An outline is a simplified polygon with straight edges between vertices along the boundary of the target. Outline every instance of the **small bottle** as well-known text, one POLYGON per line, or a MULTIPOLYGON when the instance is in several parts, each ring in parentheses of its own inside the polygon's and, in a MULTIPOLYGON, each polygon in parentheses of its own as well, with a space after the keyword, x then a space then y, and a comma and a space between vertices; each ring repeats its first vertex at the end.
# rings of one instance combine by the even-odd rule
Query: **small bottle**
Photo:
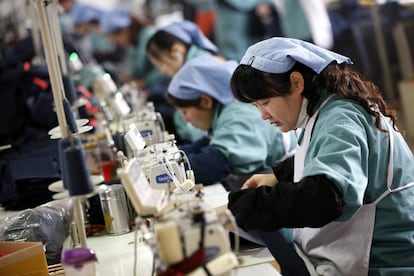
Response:
POLYGON ((111 134, 109 133, 101 133, 96 136, 96 142, 98 146, 101 155, 102 169, 103 176, 106 183, 110 183, 116 179, 116 174, 117 162, 114 150, 113 149, 114 145, 111 145, 108 141, 108 135, 111 136, 111 134))
POLYGON ((83 146, 85 153, 88 168, 91 175, 102 175, 102 162, 100 150, 96 142, 92 142, 88 143, 84 143, 83 146))
POLYGON ((97 275, 96 272, 96 265, 97 259, 94 251, 88 248, 75 248, 71 249, 67 249, 62 251, 61 260, 62 265, 64 269, 66 276, 93 276, 97 275))

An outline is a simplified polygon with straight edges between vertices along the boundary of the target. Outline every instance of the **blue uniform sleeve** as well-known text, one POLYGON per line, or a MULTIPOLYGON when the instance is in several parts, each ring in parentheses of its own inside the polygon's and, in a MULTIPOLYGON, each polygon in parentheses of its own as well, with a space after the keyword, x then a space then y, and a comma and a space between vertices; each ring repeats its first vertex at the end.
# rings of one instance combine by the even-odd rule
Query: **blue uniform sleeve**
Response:
POLYGON ((363 203, 365 193, 368 183, 369 169, 370 163, 379 162, 374 155, 370 155, 370 150, 367 139, 367 132, 361 123, 364 119, 361 115, 348 113, 340 113, 334 114, 321 112, 313 132, 312 139, 306 154, 303 177, 315 175, 324 175, 335 184, 337 188, 344 196, 345 205, 343 214, 340 219, 341 221, 350 218, 363 203))
POLYGON ((260 115, 256 109, 250 105, 239 103, 234 103, 226 106, 215 123, 210 144, 219 149, 226 157, 232 165, 234 172, 238 174, 245 174, 268 168, 275 162, 285 155, 285 151, 282 134, 278 129, 261 119, 260 115))

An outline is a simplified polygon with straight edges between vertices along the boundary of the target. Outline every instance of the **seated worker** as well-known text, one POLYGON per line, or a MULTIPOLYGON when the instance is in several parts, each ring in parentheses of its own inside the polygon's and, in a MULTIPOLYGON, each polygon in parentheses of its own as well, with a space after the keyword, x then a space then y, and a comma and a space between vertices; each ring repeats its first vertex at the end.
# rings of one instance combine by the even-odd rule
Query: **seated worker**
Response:
POLYGON ((149 61, 145 52, 145 48, 149 38, 153 35, 156 30, 154 25, 142 16, 132 13, 128 5, 120 5, 113 9, 106 12, 101 18, 100 24, 102 32, 107 36, 109 40, 115 43, 120 47, 124 47, 127 53, 126 58, 124 61, 127 65, 123 64, 123 68, 118 68, 119 79, 123 82, 134 82, 139 88, 144 89, 150 94, 155 93, 164 93, 170 79, 161 74, 149 61))
POLYGON ((76 3, 71 11, 72 18, 74 26, 74 39, 77 46, 79 48, 84 59, 89 62, 93 61, 96 54, 100 55, 98 54, 113 52, 115 47, 101 32, 99 23, 104 12, 104 11, 100 9, 90 5, 80 3, 76 3))
POLYGON ((148 41, 146 48, 147 55, 151 62, 164 74, 171 77, 174 76, 183 64, 195 57, 209 53, 224 61, 224 58, 220 56, 218 48, 202 33, 198 26, 192 22, 187 20, 174 22, 158 30, 148 41))
MULTIPOLYGON (((180 147, 187 154, 197 182, 206 185, 224 181, 223 179, 232 175, 240 176, 241 180, 252 173, 268 169, 271 165, 288 157, 296 142, 294 134, 288 133, 284 135, 276 128, 261 119, 259 112, 251 105, 235 101, 230 88, 230 80, 233 72, 237 65, 236 61, 219 61, 211 55, 204 55, 193 59, 184 64, 171 81, 166 96, 167 101, 181 112, 185 121, 189 122, 195 127, 208 132, 209 136, 201 139, 192 144, 180 147)), ((228 185, 230 189, 239 189, 242 182, 237 180, 228 185)))
MULTIPOLYGON (((161 72, 167 76, 173 77, 184 63, 198 56, 206 54, 210 54, 220 59, 224 60, 219 54, 218 48, 203 34, 197 25, 192 22, 187 20, 183 20, 169 24, 158 30, 148 41, 146 48, 147 55, 149 59, 156 67, 161 72)), ((180 112, 171 110, 170 120, 171 124, 165 123, 172 126, 168 130, 176 135, 179 143, 194 142, 207 134, 205 132, 184 123, 180 112)), ((160 100, 160 104, 165 103, 164 97, 160 100)), ((166 103, 167 106, 172 107, 166 103)))
MULTIPOLYGON (((273 231, 285 227, 294 228, 293 238, 298 250, 297 259, 306 260, 306 269, 312 275, 414 275, 414 159, 411 151, 396 125, 395 111, 388 106, 376 86, 352 68, 350 59, 310 43, 295 39, 283 38, 272 38, 260 42, 248 48, 233 76, 231 82, 233 92, 240 101, 254 104, 265 119, 285 133, 300 127, 304 130, 299 138, 294 158, 287 159, 274 168, 274 174, 255 175, 245 182, 241 190, 230 193, 228 207, 235 216, 238 226, 247 231, 273 231)), ((273 255, 284 255, 284 251, 277 247, 268 246, 273 255)))

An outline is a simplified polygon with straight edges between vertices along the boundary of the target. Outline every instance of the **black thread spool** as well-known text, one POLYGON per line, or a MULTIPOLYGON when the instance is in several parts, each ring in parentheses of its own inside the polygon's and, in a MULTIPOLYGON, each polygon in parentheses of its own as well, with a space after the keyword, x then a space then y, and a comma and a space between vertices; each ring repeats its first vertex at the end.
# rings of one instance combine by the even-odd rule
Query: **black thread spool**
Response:
POLYGON ((74 143, 68 147, 63 150, 64 174, 64 186, 66 180, 66 185, 70 195, 72 196, 83 195, 88 194, 93 192, 93 187, 90 176, 86 161, 86 156, 83 147, 79 144, 74 143))

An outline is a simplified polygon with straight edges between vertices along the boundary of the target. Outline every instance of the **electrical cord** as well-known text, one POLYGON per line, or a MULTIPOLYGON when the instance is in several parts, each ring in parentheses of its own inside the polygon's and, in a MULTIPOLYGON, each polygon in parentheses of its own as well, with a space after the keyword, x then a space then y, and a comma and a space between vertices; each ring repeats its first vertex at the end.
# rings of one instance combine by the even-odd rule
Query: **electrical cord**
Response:
POLYGON ((133 269, 134 273, 134 276, 137 276, 137 261, 138 263, 137 255, 138 237, 138 224, 136 221, 134 228, 134 265, 133 269))

